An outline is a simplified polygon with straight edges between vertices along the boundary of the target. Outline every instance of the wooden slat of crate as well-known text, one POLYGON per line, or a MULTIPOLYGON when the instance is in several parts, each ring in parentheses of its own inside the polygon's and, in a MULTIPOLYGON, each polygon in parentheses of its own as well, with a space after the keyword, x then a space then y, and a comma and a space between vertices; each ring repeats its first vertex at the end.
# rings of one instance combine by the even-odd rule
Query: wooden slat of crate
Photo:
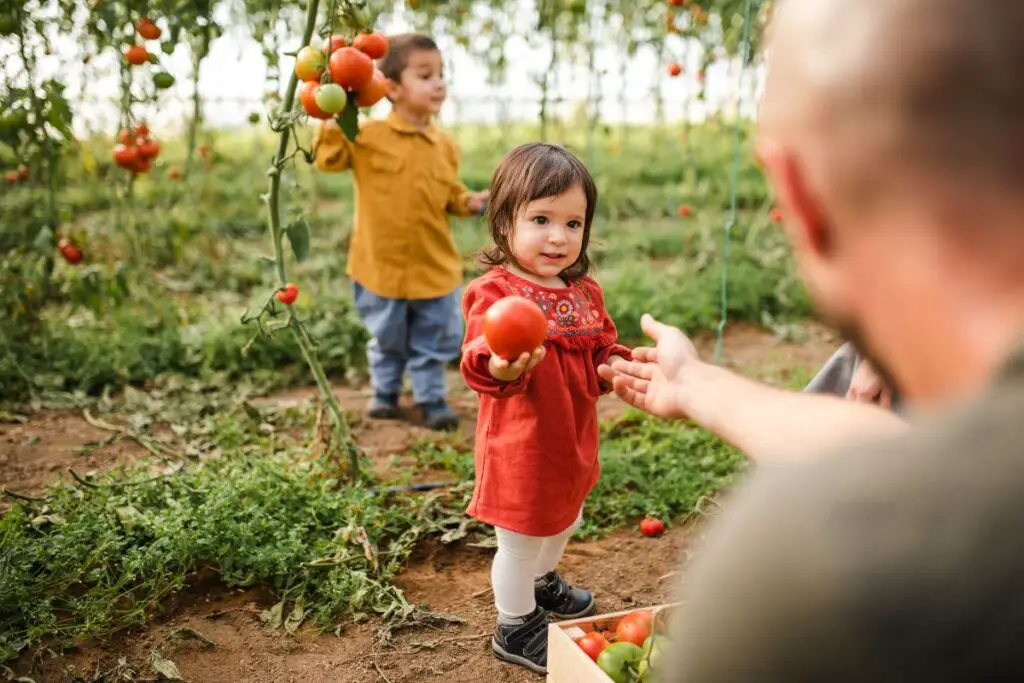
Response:
POLYGON ((547 683, 613 683, 582 650, 574 641, 586 633, 592 631, 614 631, 621 619, 630 613, 643 610, 659 611, 677 606, 675 604, 665 604, 549 624, 548 634, 547 683))

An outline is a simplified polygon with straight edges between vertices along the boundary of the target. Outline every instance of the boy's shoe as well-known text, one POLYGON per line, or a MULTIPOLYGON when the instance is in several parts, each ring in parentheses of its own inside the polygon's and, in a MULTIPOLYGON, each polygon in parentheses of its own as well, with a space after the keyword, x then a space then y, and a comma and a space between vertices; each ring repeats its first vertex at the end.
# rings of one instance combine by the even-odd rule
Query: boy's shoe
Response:
POLYGON ((557 572, 551 571, 535 582, 535 597, 538 604, 551 614, 552 618, 558 620, 583 618, 595 613, 595 604, 592 594, 587 590, 570 586, 557 572))
POLYGON ((539 674, 546 674, 547 650, 548 615, 543 608, 538 606, 532 614, 525 618, 524 623, 512 625, 498 624, 492 638, 492 651, 498 659, 525 667, 539 674))
POLYGON ((369 403, 368 412, 369 417, 376 419, 398 419, 401 415, 398 405, 398 396, 396 395, 378 393, 373 396, 369 403))
POLYGON ((442 399, 442 401, 420 405, 423 411, 425 423, 429 429, 437 431, 451 431, 458 428, 459 422, 459 417, 442 399))

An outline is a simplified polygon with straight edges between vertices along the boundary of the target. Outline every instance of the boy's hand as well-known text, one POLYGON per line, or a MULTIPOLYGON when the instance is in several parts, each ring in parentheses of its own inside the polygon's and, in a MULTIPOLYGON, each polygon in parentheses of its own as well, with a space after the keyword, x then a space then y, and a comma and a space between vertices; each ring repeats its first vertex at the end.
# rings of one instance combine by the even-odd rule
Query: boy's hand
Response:
POLYGON ((546 351, 543 345, 538 347, 531 353, 524 353, 512 363, 497 355, 492 355, 489 360, 488 369, 493 378, 501 382, 512 382, 518 379, 521 375, 537 366, 545 357, 546 351))
POLYGON ((471 194, 467 202, 467 209, 472 213, 477 214, 482 213, 486 206, 489 198, 489 190, 484 190, 486 191, 471 194))

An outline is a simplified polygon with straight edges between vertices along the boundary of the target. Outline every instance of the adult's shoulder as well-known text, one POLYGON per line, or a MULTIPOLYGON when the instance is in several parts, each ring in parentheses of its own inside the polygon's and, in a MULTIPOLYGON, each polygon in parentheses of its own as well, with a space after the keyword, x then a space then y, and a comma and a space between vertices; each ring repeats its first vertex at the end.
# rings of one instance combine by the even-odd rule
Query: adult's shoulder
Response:
POLYGON ((807 680, 850 680, 848 672, 870 673, 871 666, 899 666, 919 648, 941 653, 947 639, 941 628, 963 629, 966 634, 986 619, 985 612, 1015 591, 1024 572, 1024 534, 1019 533, 1019 520, 1024 514, 1024 468, 1020 468, 1019 422, 1024 397, 996 388, 962 408, 929 418, 916 417, 912 428, 903 434, 849 443, 806 464, 759 467, 725 504, 726 513, 709 528, 707 541, 687 575, 686 618, 681 625, 680 669, 691 683, 756 680, 766 683, 807 680), (864 661, 864 652, 883 653, 892 659, 864 661))

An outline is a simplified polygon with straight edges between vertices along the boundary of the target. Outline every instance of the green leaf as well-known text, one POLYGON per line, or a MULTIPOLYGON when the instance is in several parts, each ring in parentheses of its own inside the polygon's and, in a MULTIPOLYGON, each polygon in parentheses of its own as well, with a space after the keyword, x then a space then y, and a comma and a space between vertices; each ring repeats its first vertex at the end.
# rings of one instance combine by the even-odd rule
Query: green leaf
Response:
POLYGON ((308 222, 304 219, 297 219, 286 227, 285 232, 291 245, 296 258, 299 263, 305 261, 309 254, 310 244, 310 235, 308 222))
POLYGON ((33 244, 35 248, 41 251, 47 251, 53 249, 54 235, 52 231, 49 227, 43 227, 37 234, 33 244))
POLYGON ((337 120, 342 131, 350 141, 354 141, 359 131, 358 118, 358 107, 355 101, 356 97, 356 93, 349 93, 347 105, 343 111, 338 115, 337 120))

